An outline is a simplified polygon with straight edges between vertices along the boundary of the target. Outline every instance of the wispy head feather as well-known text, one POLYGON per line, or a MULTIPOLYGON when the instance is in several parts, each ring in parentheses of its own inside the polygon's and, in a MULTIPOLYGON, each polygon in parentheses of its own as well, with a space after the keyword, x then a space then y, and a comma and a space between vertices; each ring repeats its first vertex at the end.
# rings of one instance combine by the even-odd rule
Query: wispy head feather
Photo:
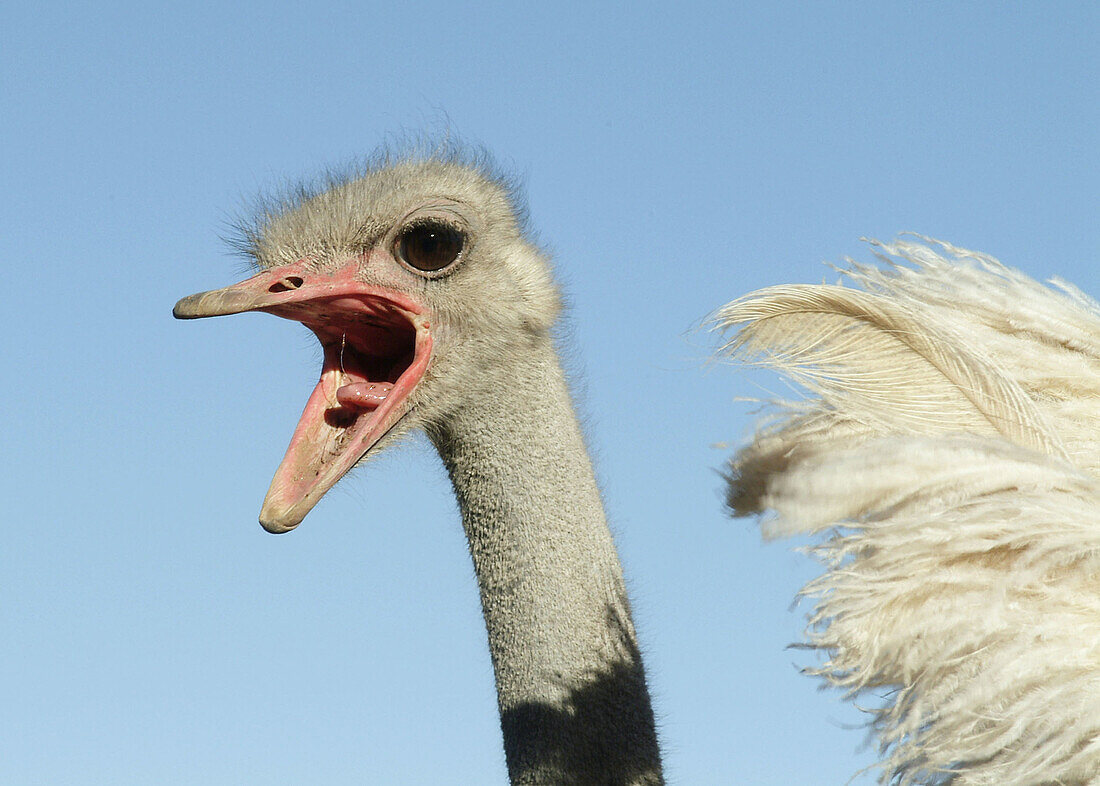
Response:
POLYGON ((348 251, 352 253, 372 241, 375 228, 365 217, 377 209, 376 201, 382 194, 391 195, 404 174, 410 186, 428 174, 451 179, 458 188, 490 188, 497 192, 516 222, 518 231, 531 241, 526 200, 521 179, 500 166, 486 148, 461 142, 450 132, 443 135, 413 135, 395 139, 366 156, 339 167, 328 168, 310 178, 286 182, 251 199, 232 221, 225 240, 233 251, 259 267, 296 261, 302 257, 348 251))

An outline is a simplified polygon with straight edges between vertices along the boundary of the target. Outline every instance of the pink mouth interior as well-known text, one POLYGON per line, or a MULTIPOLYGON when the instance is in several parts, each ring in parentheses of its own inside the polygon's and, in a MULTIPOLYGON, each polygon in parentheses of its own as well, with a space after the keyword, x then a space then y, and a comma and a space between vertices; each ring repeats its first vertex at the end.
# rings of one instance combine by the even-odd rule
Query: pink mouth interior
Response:
POLYGON ((335 391, 335 406, 326 411, 325 417, 333 425, 354 420, 376 409, 383 404, 402 374, 412 365, 415 347, 415 330, 409 322, 401 320, 385 327, 380 327, 366 323, 346 326, 338 331, 328 326, 308 325, 318 336, 324 348, 325 356, 322 376, 331 375, 334 384, 338 385, 335 391))
POLYGON ((279 532, 294 528, 327 490, 407 413, 406 400, 426 369, 431 343, 426 320, 381 297, 358 295, 292 302, 263 309, 303 323, 317 335, 325 352, 321 376, 306 405, 285 456, 274 477, 261 513, 261 523, 270 530, 279 532))

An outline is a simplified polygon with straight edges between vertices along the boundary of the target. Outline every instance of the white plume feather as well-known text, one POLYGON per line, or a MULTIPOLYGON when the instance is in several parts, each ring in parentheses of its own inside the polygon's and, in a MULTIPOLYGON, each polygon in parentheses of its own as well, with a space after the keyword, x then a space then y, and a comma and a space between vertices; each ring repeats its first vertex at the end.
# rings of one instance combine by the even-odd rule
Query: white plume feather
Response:
POLYGON ((812 672, 855 697, 875 698, 871 726, 882 747, 882 783, 980 785, 1100 784, 1100 305, 1067 284, 1046 287, 988 257, 940 243, 900 241, 880 247, 885 268, 852 265, 846 275, 863 290, 834 286, 775 287, 750 294, 721 310, 718 327, 737 331, 723 350, 733 357, 778 369, 812 392, 811 400, 781 404, 778 414, 731 462, 730 504, 737 515, 767 512, 766 535, 818 534, 813 551, 828 569, 801 593, 814 603, 806 643, 824 656, 812 672))

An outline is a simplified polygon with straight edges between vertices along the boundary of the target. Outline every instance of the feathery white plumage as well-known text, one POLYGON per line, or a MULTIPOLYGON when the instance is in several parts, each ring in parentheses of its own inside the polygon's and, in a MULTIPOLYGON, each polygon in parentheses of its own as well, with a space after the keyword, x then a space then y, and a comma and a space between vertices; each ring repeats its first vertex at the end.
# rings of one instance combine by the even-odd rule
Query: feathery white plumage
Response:
POLYGON ((768 512, 766 535, 817 534, 822 538, 812 550, 828 570, 802 591, 813 602, 806 642, 824 655, 821 665, 807 670, 862 700, 874 699, 872 728, 882 748, 882 783, 984 785, 1100 783, 1100 305, 1069 285, 1044 286, 984 255, 924 239, 879 245, 884 268, 853 264, 845 273, 861 290, 835 286, 776 287, 748 295, 721 310, 718 327, 737 331, 724 348, 728 355, 777 369, 809 389, 812 399, 781 404, 778 414, 732 461, 729 503, 737 515, 768 512))

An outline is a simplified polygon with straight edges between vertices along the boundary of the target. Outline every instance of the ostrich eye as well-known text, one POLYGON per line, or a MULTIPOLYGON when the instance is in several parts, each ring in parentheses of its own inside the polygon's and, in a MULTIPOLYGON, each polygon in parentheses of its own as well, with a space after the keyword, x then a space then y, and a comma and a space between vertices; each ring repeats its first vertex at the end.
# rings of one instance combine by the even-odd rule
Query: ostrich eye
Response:
POLYGON ((408 264, 421 271, 432 272, 444 269, 456 260, 463 249, 464 237, 462 233, 442 223, 424 223, 409 227, 402 231, 397 244, 399 256, 408 264))

